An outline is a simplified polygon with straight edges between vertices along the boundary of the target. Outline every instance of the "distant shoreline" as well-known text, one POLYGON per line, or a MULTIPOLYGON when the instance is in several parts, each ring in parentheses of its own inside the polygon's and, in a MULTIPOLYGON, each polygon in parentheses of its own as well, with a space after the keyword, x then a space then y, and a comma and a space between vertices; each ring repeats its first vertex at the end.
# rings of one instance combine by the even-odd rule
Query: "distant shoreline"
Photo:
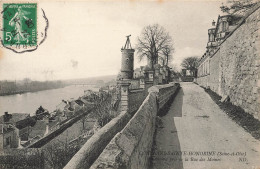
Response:
POLYGON ((56 89, 63 88, 67 86, 60 86, 62 87, 52 88, 44 89, 32 91, 16 91, 5 93, 0 93, 0 96, 8 96, 12 95, 21 94, 19 95, 26 93, 32 93, 42 91, 56 89))

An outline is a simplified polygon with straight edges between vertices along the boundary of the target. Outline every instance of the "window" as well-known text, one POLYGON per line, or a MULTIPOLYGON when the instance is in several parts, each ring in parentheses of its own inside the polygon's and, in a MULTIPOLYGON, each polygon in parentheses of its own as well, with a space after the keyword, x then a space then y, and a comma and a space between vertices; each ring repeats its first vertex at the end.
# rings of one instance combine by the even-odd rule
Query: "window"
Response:
POLYGON ((220 22, 219 29, 220 31, 218 32, 223 32, 223 22, 220 22))
POLYGON ((222 24, 222 30, 223 32, 227 31, 227 22, 225 20, 222 24))
POLYGON ((10 145, 11 141, 11 137, 10 136, 6 138, 6 145, 10 145))
POLYGON ((208 66, 207 61, 205 63, 205 75, 207 75, 208 69, 207 70, 208 66))
POLYGON ((207 76, 209 73, 209 60, 207 60, 207 76))
POLYGON ((205 63, 203 63, 203 76, 205 73, 205 63))
POLYGON ((203 62, 203 70, 202 68, 203 72, 202 70, 202 75, 204 75, 205 69, 205 65, 204 67, 205 64, 203 62))
POLYGON ((210 61, 209 59, 209 63, 208 67, 209 65, 209 70, 208 74, 210 74, 210 61))
POLYGON ((214 35, 213 34, 209 34, 209 42, 213 42, 214 40, 214 35))

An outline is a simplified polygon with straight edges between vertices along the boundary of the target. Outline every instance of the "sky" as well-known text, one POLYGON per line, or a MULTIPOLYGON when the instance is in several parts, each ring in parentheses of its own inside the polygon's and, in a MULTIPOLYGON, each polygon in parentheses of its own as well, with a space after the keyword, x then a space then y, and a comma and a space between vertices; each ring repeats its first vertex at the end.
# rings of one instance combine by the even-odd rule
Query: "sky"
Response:
MULTIPOLYGON (((130 40, 133 47, 135 46, 138 37, 145 26, 157 23, 165 28, 173 38, 175 50, 172 63, 177 69, 181 68, 180 64, 185 57, 194 56, 202 56, 206 49, 206 45, 208 38, 207 31, 211 26, 211 22, 216 19, 221 13, 219 6, 222 5, 220 1, 138 1, 110 1, 106 2, 102 1, 77 1, 56 2, 44 1, 39 3, 39 8, 43 9, 49 21, 49 26, 46 40, 40 45, 36 51, 20 54, 15 53, 8 49, 0 48, 0 80, 21 80, 25 78, 29 78, 33 80, 60 80, 78 78, 83 78, 106 75, 116 75, 120 71, 121 57, 121 48, 125 43, 127 35, 131 34, 130 40)), ((146 64, 146 60, 139 62, 136 51, 135 54, 135 68, 146 64)))

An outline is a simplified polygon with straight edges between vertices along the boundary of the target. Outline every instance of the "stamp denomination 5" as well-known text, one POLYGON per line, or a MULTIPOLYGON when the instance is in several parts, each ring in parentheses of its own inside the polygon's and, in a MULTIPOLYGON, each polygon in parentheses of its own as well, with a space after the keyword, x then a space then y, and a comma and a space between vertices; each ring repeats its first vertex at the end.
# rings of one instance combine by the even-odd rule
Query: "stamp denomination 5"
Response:
POLYGON ((11 2, 13 3, 2 3, 2 9, 1 13, 2 17, 1 19, 2 25, 1 31, 2 31, 1 39, 2 47, 9 49, 17 53, 21 53, 33 51, 37 49, 40 44, 44 41, 47 35, 48 21, 43 10, 38 11, 39 3, 17 3, 11 2))

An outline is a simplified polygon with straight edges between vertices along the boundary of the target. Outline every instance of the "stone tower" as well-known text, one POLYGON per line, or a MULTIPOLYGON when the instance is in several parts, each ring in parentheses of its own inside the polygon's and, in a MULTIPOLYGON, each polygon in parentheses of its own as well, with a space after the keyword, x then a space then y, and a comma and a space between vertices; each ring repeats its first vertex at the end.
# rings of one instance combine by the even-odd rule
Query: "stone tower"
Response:
POLYGON ((122 55, 121 64, 121 79, 131 79, 133 78, 134 66, 134 54, 135 50, 133 49, 132 49, 129 37, 132 35, 129 35, 128 37, 127 35, 127 39, 124 47, 121 48, 122 55))

